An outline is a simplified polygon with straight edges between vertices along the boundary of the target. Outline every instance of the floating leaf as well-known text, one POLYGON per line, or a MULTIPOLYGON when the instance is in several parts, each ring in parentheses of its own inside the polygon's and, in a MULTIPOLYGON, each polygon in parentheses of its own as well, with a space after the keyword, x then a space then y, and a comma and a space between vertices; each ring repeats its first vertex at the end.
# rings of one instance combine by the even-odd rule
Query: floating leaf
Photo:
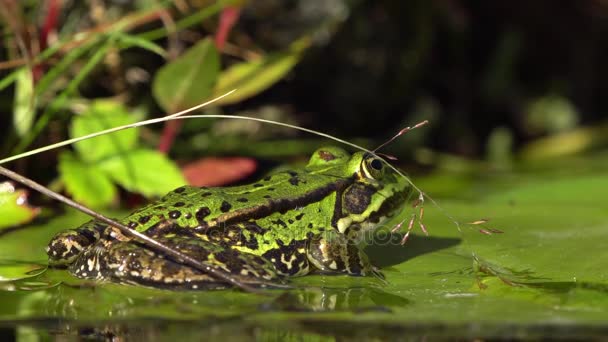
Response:
POLYGON ((28 222, 38 215, 40 209, 31 207, 27 204, 27 192, 24 190, 16 190, 14 186, 11 182, 0 183, 0 229, 26 223, 28 222))
POLYGON ((33 74, 31 69, 24 67, 19 70, 15 80, 16 84, 13 111, 13 123, 16 131, 19 136, 23 136, 29 133, 34 119, 36 104, 36 98, 34 95, 34 85, 33 74))
POLYGON ((157 196, 162 195, 169 191, 186 183, 184 178, 176 165, 163 154, 157 151, 144 149, 137 149, 122 155, 118 155, 108 158, 99 164, 99 168, 111 178, 128 190, 138 192, 146 196, 157 196))
POLYGON ((256 168, 256 161, 251 158, 235 157, 233 158, 204 158, 187 164, 182 167, 182 171, 189 184, 195 186, 219 186, 234 182, 245 178, 253 173, 256 168))
POLYGON ((19 263, 4 263, 4 262, 0 264, 0 282, 5 282, 18 280, 33 277, 38 275, 45 271, 46 267, 39 264, 19 263))
POLYGON ((153 83, 153 92, 156 99, 163 108, 168 112, 174 112, 200 104, 210 97, 220 69, 219 56, 215 47, 210 39, 204 39, 192 47, 181 56, 161 68, 157 73, 153 83))
POLYGON ((217 84, 213 91, 213 97, 223 94, 234 89, 238 89, 234 93, 219 100, 213 105, 224 105, 239 102, 245 99, 253 96, 268 88, 284 77, 297 63, 300 59, 302 53, 310 44, 309 39, 302 39, 292 44, 288 51, 272 54, 250 61, 236 64, 227 69, 220 74, 217 84))
POLYGON ((64 152, 60 154, 59 163, 59 169, 62 179, 65 184, 67 190, 75 200, 91 207, 101 207, 106 206, 112 202, 117 193, 116 188, 105 173, 95 165, 89 165, 79 160, 70 152, 64 152))
MULTIPOLYGON (((134 114, 130 113, 125 107, 115 101, 103 100, 97 100, 92 103, 86 111, 72 121, 70 132, 71 137, 78 137, 115 127, 135 122, 142 117, 139 113, 134 114)), ((137 142, 139 129, 135 128, 132 128, 77 142, 73 145, 83 160, 92 162, 97 161, 108 156, 126 152, 134 147, 137 142)))

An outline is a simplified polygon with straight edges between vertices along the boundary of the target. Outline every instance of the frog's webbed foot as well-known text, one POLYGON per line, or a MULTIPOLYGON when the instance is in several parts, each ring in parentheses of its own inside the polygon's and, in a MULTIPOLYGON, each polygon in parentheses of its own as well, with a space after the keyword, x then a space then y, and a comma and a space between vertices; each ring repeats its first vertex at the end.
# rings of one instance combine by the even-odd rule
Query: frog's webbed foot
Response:
POLYGON ((358 276, 363 276, 372 274, 383 278, 380 272, 369 261, 366 255, 358 246, 348 239, 342 234, 335 232, 327 232, 311 239, 308 246, 308 259, 321 273, 340 273, 358 276))
MULTIPOLYGON (((95 277, 109 280, 115 282, 160 288, 175 289, 218 289, 230 287, 227 283, 218 280, 206 273, 167 258, 152 251, 137 243, 129 242, 112 241, 108 246, 104 247, 103 252, 95 254, 96 248, 92 248, 84 252, 78 259, 71 270, 77 276, 87 278, 95 277), (88 269, 90 264, 92 269, 102 270, 96 274, 79 272, 80 267, 88 269)), ((173 237, 169 239, 159 239, 160 242, 196 259, 212 268, 218 269, 233 275, 235 280, 247 285, 265 287, 272 287, 276 282, 279 287, 281 278, 274 272, 273 266, 264 259, 258 256, 219 246, 208 242, 186 238, 173 237)))

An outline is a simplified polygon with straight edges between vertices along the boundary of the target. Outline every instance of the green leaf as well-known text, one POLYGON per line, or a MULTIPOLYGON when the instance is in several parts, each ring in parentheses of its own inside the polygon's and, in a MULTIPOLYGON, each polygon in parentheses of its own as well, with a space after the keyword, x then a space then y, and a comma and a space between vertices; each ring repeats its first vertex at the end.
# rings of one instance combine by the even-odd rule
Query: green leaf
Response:
POLYGON ((284 77, 297 63, 300 59, 303 51, 308 47, 310 43, 307 39, 302 39, 292 44, 288 51, 272 54, 263 57, 255 60, 236 64, 227 69, 220 74, 218 81, 213 91, 213 97, 217 97, 233 89, 238 89, 234 93, 223 98, 214 103, 214 105, 222 105, 236 103, 260 93, 274 84, 284 77))
POLYGON ((59 163, 59 170, 67 191, 71 194, 75 201, 81 202, 88 206, 96 208, 106 206, 111 203, 117 194, 116 189, 106 174, 101 171, 97 165, 89 165, 79 160, 70 152, 64 152, 60 154, 59 163))
POLYGON ((138 47, 150 51, 159 55, 166 58, 166 51, 159 45, 149 40, 136 36, 118 32, 115 33, 117 38, 121 44, 121 48, 128 48, 133 46, 138 47))
POLYGON ((0 282, 14 281, 33 277, 38 275, 45 271, 46 267, 42 266, 38 264, 18 263, 12 263, 8 264, 0 263, 0 282))
POLYGON ((27 192, 24 190, 16 190, 11 182, 0 183, 0 229, 26 223, 33 219, 40 211, 36 208, 30 207, 27 202, 27 192))
POLYGON ((21 68, 17 75, 16 82, 15 95, 13 109, 13 124, 18 135, 23 136, 29 132, 33 123, 36 105, 36 98, 34 95, 34 83, 32 71, 28 68, 21 68))
POLYGON ((220 66, 218 53, 210 39, 204 39, 192 47, 181 56, 161 68, 157 73, 153 83, 153 92, 156 99, 163 108, 168 112, 174 112, 200 104, 209 98, 218 75, 220 66))
POLYGON ((16 82, 17 79, 21 73, 21 69, 18 69, 14 71, 5 76, 1 79, 0 80, 0 91, 4 90, 5 88, 9 86, 14 82, 16 82))
POLYGON ((122 186, 128 190, 140 193, 146 196, 160 196, 186 183, 178 167, 162 153, 153 150, 141 149, 136 149, 125 154, 114 156, 105 160, 99 164, 100 169, 122 186))
MULTIPOLYGON (((92 103, 86 111, 79 116, 75 117, 71 124, 70 134, 72 138, 82 136, 118 126, 132 123, 137 121, 141 118, 141 114, 132 114, 122 105, 114 101, 104 100, 97 100, 92 103)), ((139 131, 136 127, 81 141, 74 144, 74 146, 83 160, 90 162, 95 162, 106 157, 126 152, 130 150, 136 145, 139 131)))

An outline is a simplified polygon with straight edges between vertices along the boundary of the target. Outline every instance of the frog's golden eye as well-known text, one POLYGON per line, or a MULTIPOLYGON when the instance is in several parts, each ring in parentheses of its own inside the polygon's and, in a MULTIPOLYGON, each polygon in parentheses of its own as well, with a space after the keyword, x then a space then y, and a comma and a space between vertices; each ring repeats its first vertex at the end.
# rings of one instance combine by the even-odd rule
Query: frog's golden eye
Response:
POLYGON ((363 170, 366 177, 369 178, 377 179, 381 177, 385 166, 383 161, 380 158, 370 157, 365 160, 363 164, 363 170))

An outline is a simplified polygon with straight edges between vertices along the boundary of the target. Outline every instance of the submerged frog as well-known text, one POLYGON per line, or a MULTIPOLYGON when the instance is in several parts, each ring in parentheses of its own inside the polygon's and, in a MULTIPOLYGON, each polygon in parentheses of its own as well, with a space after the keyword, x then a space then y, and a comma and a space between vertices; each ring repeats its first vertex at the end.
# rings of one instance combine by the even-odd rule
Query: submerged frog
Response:
MULTIPOLYGON (((338 147, 327 147, 316 150, 305 168, 274 173, 251 185, 217 188, 183 186, 174 190, 159 200, 135 211, 120 222, 196 259, 232 275, 239 281, 246 284, 257 284, 267 282, 279 282, 288 277, 305 275, 313 272, 367 275, 377 272, 363 252, 361 242, 363 235, 377 227, 403 207, 411 188, 408 180, 387 167, 383 161, 368 153, 358 152, 351 155, 338 147)), ((114 282, 162 288, 183 289, 224 288, 227 284, 201 271, 175 261, 123 235, 116 229, 93 219, 76 229, 59 233, 49 243, 47 250, 50 265, 68 267, 70 272, 80 278, 106 280, 114 282)))

